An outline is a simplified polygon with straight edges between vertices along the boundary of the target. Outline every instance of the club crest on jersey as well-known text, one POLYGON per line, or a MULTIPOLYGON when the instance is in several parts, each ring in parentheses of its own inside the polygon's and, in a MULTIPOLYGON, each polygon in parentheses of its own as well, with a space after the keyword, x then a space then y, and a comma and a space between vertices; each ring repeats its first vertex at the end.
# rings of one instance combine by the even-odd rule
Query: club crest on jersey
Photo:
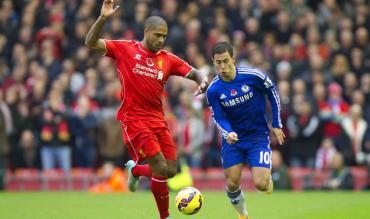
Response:
POLYGON ((164 68, 163 67, 163 60, 161 59, 160 58, 157 62, 159 70, 160 69, 164 68))
POLYGON ((243 85, 241 88, 241 90, 245 93, 247 93, 250 89, 248 85, 243 85))
POLYGON ((153 66, 154 64, 151 58, 147 58, 146 61, 147 65, 149 66, 153 66))
POLYGON ((237 95, 237 91, 234 89, 232 89, 230 95, 232 96, 236 96, 237 95))

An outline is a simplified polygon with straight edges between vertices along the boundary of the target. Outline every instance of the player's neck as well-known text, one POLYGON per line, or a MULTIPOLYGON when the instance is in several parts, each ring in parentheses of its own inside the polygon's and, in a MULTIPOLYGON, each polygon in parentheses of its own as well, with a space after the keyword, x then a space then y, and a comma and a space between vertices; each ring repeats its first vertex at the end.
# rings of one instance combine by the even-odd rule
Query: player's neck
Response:
POLYGON ((139 43, 144 47, 145 50, 151 53, 156 53, 156 51, 152 51, 150 50, 148 45, 147 42, 148 41, 143 40, 139 43))

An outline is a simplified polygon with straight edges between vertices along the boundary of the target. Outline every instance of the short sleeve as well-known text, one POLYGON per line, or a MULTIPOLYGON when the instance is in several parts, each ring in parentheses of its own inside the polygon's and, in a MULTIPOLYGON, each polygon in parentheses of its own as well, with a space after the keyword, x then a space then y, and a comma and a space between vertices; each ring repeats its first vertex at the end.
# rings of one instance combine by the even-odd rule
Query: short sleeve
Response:
POLYGON ((171 75, 174 75, 184 77, 191 72, 193 68, 186 62, 175 55, 169 53, 169 58, 171 67, 170 72, 171 75))
POLYGON ((123 40, 110 40, 104 39, 105 46, 106 50, 106 53, 102 55, 105 56, 110 57, 116 59, 117 59, 123 54, 122 52, 127 50, 127 46, 129 45, 129 41, 123 40))

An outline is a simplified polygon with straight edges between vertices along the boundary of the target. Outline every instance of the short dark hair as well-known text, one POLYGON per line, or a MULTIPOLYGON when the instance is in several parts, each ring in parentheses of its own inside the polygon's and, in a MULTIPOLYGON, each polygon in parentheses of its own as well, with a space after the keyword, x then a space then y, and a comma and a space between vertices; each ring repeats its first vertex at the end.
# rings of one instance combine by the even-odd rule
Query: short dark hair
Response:
POLYGON ((147 29, 151 29, 161 25, 166 26, 167 26, 167 22, 161 17, 157 16, 151 16, 145 20, 144 24, 144 28, 147 29))
POLYGON ((212 58, 214 58, 215 54, 221 54, 227 52, 228 52, 231 57, 233 57, 234 53, 232 45, 228 42, 224 41, 222 42, 220 42, 216 43, 216 44, 212 49, 212 58))

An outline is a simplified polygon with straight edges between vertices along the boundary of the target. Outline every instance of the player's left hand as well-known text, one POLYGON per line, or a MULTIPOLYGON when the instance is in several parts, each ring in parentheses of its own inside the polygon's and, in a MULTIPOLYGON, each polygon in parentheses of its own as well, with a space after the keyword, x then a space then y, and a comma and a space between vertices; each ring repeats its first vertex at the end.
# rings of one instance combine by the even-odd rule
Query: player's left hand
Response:
POLYGON ((197 96, 201 94, 205 93, 209 85, 209 82, 206 80, 205 80, 198 86, 198 90, 195 95, 196 96, 197 96))
POLYGON ((281 128, 272 128, 272 130, 274 134, 278 140, 278 141, 280 145, 284 144, 285 139, 283 138, 285 138, 285 134, 283 132, 281 128))

